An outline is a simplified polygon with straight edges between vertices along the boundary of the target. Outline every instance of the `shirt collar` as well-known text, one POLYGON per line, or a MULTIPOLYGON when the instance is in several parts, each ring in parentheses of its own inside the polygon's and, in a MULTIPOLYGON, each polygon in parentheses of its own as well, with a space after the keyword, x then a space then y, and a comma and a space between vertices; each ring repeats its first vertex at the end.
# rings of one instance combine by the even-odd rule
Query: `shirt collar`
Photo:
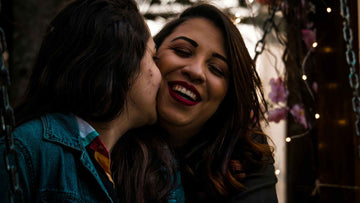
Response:
POLYGON ((91 143, 95 138, 99 136, 99 135, 93 127, 87 122, 81 118, 77 116, 75 116, 76 119, 79 127, 79 131, 83 146, 85 147, 91 143))

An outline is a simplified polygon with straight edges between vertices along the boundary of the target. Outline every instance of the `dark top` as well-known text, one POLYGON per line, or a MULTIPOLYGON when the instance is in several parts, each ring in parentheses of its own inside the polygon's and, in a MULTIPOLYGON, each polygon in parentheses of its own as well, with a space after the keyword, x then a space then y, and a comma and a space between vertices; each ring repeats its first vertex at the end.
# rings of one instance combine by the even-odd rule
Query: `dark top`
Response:
POLYGON ((190 194, 186 195, 186 203, 215 202, 224 203, 228 202, 229 203, 274 203, 278 202, 277 197, 275 186, 277 182, 277 179, 274 173, 274 167, 270 164, 256 172, 245 175, 247 176, 240 182, 245 186, 244 190, 234 194, 230 196, 230 198, 217 198, 206 196, 206 183, 197 181, 192 179, 187 179, 185 175, 182 175, 184 184, 185 194, 190 193, 190 194))
POLYGON ((276 193, 275 186, 277 182, 277 179, 274 173, 274 169, 273 165, 267 165, 265 168, 257 172, 250 174, 246 174, 246 178, 242 182, 245 186, 245 190, 233 196, 229 201, 231 203, 250 203, 254 202, 259 203, 273 203, 278 202, 276 193))
MULTIPOLYGON (((267 158, 261 158, 267 160, 265 165, 259 169, 251 168, 253 169, 241 169, 237 173, 245 174, 245 176, 240 182, 246 187, 241 191, 230 191, 230 195, 227 197, 218 197, 208 195, 215 193, 211 190, 208 182, 204 182, 207 180, 206 171, 200 171, 202 163, 201 157, 203 151, 200 146, 194 156, 197 158, 187 158, 187 165, 191 165, 195 172, 195 176, 187 174, 182 169, 182 180, 185 193, 185 197, 186 203, 193 202, 218 202, 225 203, 223 202, 236 203, 274 203, 278 202, 275 186, 277 182, 277 179, 273 165, 274 161, 272 157, 267 158)), ((240 145, 235 148, 233 153, 231 156, 231 160, 237 160, 240 164, 242 155, 244 153, 244 149, 240 145)), ((263 144, 268 144, 266 135, 257 133, 252 135, 255 142, 263 144)), ((183 148, 189 148, 185 151, 191 151, 195 146, 186 146, 183 148)), ((208 133, 203 137, 207 140, 208 133)))

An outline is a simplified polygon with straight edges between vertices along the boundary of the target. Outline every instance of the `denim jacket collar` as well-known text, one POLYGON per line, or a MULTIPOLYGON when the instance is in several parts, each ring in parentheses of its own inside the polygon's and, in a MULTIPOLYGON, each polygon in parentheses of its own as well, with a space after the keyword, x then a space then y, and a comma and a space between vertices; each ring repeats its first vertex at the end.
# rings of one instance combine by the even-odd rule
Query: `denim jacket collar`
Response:
POLYGON ((54 114, 47 114, 41 118, 44 126, 44 139, 69 147, 78 151, 81 153, 79 159, 83 166, 93 175, 97 182, 105 193, 108 198, 108 202, 112 202, 111 198, 99 176, 89 156, 86 151, 85 147, 82 144, 81 138, 79 132, 79 128, 76 120, 75 115, 68 113, 70 114, 52 113, 54 114))
POLYGON ((77 150, 82 151, 81 139, 80 138, 77 123, 74 115, 70 114, 65 114, 56 113, 52 114, 47 114, 41 118, 43 122, 44 128, 44 138, 47 140, 58 143, 77 150))

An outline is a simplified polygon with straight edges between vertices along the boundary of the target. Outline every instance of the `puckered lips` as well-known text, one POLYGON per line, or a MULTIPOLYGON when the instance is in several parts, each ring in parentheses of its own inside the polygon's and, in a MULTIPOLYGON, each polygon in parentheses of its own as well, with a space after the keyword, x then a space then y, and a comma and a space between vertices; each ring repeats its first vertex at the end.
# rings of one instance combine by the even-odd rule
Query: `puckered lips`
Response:
POLYGON ((172 82, 168 82, 168 86, 169 92, 172 98, 173 98, 178 102, 185 105, 190 106, 191 106, 195 105, 201 101, 201 97, 199 93, 196 89, 195 87, 190 84, 183 81, 170 81, 172 82))

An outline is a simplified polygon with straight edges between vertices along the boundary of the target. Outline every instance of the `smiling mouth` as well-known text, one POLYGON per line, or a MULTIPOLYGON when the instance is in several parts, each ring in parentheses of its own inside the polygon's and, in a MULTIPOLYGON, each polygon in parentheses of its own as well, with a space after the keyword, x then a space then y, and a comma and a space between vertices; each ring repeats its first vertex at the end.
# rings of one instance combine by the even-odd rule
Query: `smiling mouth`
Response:
POLYGON ((196 94, 191 91, 180 85, 174 85, 172 88, 173 91, 185 99, 187 99, 191 101, 195 101, 194 102, 198 99, 197 98, 196 94))
POLYGON ((181 81, 172 81, 174 82, 169 82, 169 86, 168 84, 170 94, 174 99, 180 103, 188 106, 192 106, 200 102, 201 100, 200 94, 198 92, 193 86, 181 81))

